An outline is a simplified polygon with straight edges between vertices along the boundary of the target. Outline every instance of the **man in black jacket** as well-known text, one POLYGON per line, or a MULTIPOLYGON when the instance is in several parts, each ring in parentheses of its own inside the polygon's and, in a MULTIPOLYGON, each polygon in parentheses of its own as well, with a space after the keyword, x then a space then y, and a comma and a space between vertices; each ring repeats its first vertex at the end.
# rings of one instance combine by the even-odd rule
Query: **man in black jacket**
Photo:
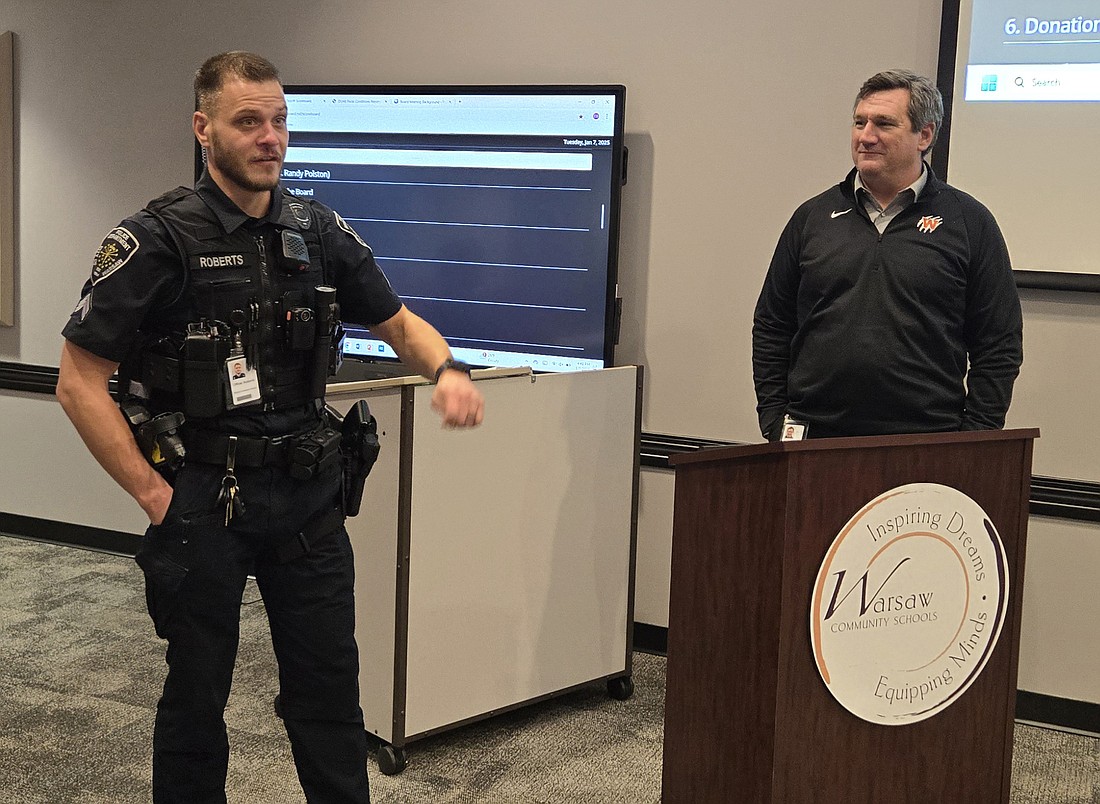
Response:
POLYGON ((944 110, 940 93, 930 80, 901 69, 879 73, 864 83, 855 100, 851 146, 855 167, 841 183, 799 206, 781 235, 756 307, 753 330, 753 369, 761 431, 770 441, 782 438, 784 418, 807 425, 808 436, 819 437, 1002 428, 1022 359, 1022 316, 1006 245, 992 214, 972 197, 938 180, 924 160, 939 132, 944 110))

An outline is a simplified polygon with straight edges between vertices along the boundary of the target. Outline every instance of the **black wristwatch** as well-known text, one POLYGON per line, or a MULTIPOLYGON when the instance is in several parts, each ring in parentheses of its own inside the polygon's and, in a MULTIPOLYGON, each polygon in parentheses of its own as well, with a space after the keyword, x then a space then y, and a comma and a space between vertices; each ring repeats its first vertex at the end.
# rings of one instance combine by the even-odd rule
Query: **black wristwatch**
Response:
POLYGON ((466 363, 460 361, 456 361, 453 357, 448 357, 436 370, 434 377, 434 382, 438 382, 444 371, 449 370, 455 370, 460 371, 470 376, 471 372, 471 366, 466 363))

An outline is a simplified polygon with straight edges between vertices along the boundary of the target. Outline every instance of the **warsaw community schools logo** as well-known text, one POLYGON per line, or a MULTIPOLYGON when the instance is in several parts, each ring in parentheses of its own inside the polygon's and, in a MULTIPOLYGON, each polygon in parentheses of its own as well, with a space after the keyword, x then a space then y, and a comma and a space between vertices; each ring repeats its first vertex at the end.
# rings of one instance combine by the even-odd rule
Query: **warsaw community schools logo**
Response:
POLYGON ((884 725, 902 725, 930 718, 956 701, 980 674, 996 645, 1007 611, 1009 584, 1004 546, 990 519, 976 502, 956 489, 937 484, 919 483, 898 487, 881 494, 856 513, 835 538, 819 570, 811 601, 810 624, 814 659, 825 685, 841 705, 861 719, 884 725))

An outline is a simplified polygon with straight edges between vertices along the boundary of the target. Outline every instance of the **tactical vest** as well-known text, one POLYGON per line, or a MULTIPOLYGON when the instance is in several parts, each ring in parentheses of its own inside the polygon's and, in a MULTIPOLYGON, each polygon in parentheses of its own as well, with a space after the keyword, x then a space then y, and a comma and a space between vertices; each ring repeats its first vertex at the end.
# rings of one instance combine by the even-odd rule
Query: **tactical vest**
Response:
POLYGON ((340 329, 334 289, 327 285, 317 214, 311 205, 286 194, 278 221, 254 226, 246 224, 227 234, 215 213, 193 189, 180 187, 150 202, 144 210, 162 222, 175 243, 184 267, 184 285, 175 303, 152 327, 132 376, 140 376, 140 387, 155 409, 182 411, 189 420, 217 417, 231 411, 280 410, 322 398, 340 329), (259 398, 242 401, 231 385, 235 370, 240 366, 257 372, 259 398))

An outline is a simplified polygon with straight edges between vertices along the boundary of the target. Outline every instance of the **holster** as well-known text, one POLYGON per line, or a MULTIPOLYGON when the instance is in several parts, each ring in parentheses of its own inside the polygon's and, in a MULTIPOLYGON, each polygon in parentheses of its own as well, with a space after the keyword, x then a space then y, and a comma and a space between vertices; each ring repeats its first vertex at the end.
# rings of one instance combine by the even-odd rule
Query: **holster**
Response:
POLYGON ((338 423, 341 434, 340 451, 344 460, 343 489, 344 516, 353 517, 359 513, 366 479, 378 457, 380 445, 377 435, 377 424, 365 400, 358 400, 342 419, 332 408, 325 408, 331 419, 338 423))
POLYGON ((163 413, 153 416, 140 399, 128 395, 120 398, 119 407, 131 430, 142 454, 154 469, 171 482, 183 463, 186 452, 179 433, 185 418, 181 412, 163 413))

